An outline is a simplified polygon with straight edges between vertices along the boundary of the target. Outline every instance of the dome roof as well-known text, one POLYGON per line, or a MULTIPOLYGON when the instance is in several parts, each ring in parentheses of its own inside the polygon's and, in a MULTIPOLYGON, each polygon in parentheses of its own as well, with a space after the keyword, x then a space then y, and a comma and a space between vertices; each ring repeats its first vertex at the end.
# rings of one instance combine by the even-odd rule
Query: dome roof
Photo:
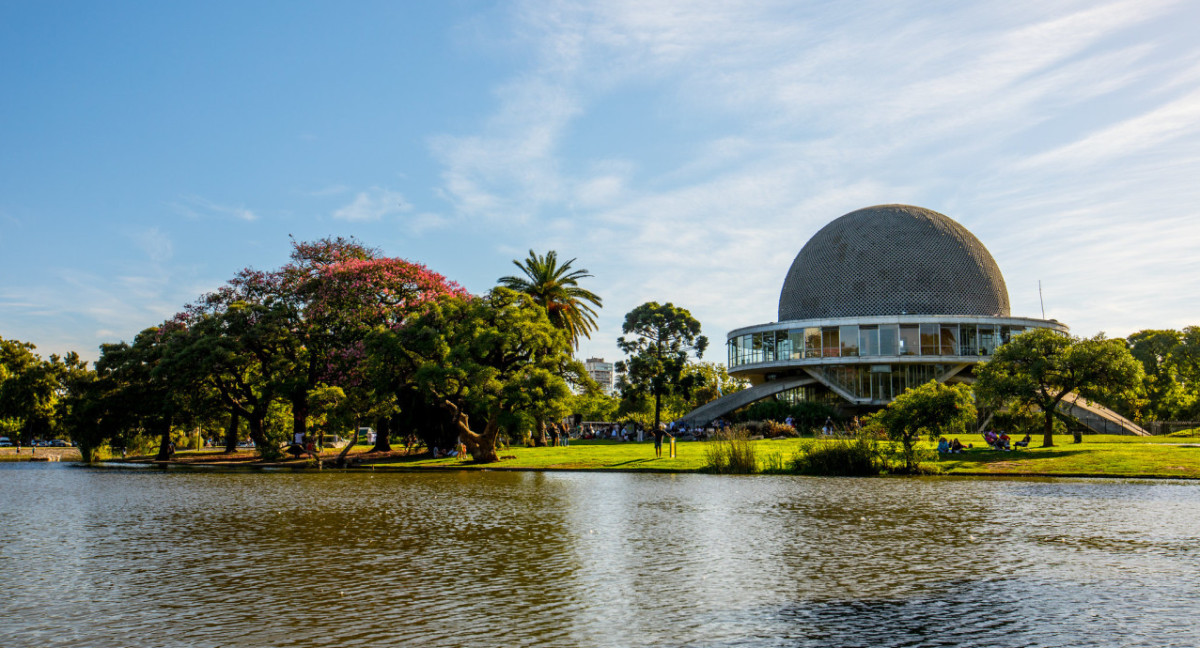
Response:
POLYGON ((961 225, 942 214, 919 207, 904 205, 881 205, 853 211, 829 223, 814 235, 797 255, 784 281, 779 302, 779 321, 841 317, 911 314, 1010 316, 1010 304, 1004 280, 995 261, 980 241, 961 225))

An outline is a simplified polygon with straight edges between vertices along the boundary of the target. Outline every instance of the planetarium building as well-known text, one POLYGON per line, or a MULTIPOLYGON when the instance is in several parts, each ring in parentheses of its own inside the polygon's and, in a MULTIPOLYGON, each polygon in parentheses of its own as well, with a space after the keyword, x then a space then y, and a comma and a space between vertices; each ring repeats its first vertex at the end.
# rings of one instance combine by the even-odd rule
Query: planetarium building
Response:
POLYGON ((1055 321, 1011 316, 1008 293, 998 266, 984 245, 960 224, 937 212, 908 205, 882 205, 853 211, 827 224, 804 245, 790 267, 779 295, 778 321, 731 330, 726 341, 730 374, 750 380, 752 387, 699 408, 684 418, 694 421, 710 420, 744 405, 768 397, 838 403, 852 409, 882 406, 906 389, 933 380, 945 382, 973 382, 973 368, 1013 336, 1033 327, 1067 331, 1067 327, 1055 321))

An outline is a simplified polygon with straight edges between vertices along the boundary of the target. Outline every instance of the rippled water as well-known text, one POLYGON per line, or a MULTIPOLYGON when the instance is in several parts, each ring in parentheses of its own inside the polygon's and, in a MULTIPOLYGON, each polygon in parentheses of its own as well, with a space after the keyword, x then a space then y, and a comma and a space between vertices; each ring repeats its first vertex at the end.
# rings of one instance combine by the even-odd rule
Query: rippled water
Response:
POLYGON ((28 464, 0 464, 0 647, 276 646, 1199 646, 1200 638, 1200 485, 1174 482, 851 479, 578 473, 312 474, 90 469, 28 464))

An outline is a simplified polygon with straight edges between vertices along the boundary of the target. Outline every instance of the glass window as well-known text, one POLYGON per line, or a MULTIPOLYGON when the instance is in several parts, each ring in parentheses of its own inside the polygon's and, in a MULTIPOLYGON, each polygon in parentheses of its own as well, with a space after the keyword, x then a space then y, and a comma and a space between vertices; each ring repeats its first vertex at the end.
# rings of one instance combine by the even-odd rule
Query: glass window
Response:
POLYGON ((918 325, 901 325, 899 332, 900 355, 916 355, 919 353, 920 343, 919 329, 918 325))
POLYGON ((859 337, 859 327, 854 325, 840 326, 841 356, 859 356, 859 351, 858 345, 859 337))
POLYGON ((899 355, 899 344, 898 333, 899 329, 898 325, 891 324, 889 325, 880 325, 878 329, 879 333, 879 354, 888 356, 899 355))
POLYGON ((805 357, 813 358, 817 358, 821 357, 822 337, 820 328, 811 327, 804 329, 805 345, 805 357))
POLYGON ((762 333, 756 333, 751 335, 751 345, 749 358, 749 362, 756 363, 762 361, 762 333))
POLYGON ((962 324, 960 327, 960 355, 969 356, 973 356, 978 354, 977 326, 973 324, 962 324))
POLYGON ((941 355, 958 355, 958 325, 952 324, 941 324, 941 355))
POLYGON ((997 346, 997 339, 995 326, 991 325, 980 325, 978 328, 979 344, 979 351, 981 355, 991 355, 995 350, 997 346))
POLYGON ((875 326, 861 326, 859 330, 859 353, 863 356, 875 356, 880 354, 880 336, 879 327, 875 326))
POLYGON ((935 323, 924 323, 920 325, 920 355, 938 355, 940 351, 940 339, 939 337, 940 325, 935 323))
POLYGON ((732 338, 727 341, 727 367, 733 367, 737 365, 736 358, 736 344, 737 338, 732 338))
POLYGON ((763 341, 763 352, 762 361, 767 362, 773 361, 775 358, 775 333, 772 331, 761 333, 763 341))
POLYGON ((822 357, 840 357, 839 329, 836 327, 826 327, 822 329, 822 357))
POLYGON ((793 329, 788 332, 788 337, 790 352, 788 358, 794 360, 803 358, 804 340, 803 330, 799 329, 793 329))

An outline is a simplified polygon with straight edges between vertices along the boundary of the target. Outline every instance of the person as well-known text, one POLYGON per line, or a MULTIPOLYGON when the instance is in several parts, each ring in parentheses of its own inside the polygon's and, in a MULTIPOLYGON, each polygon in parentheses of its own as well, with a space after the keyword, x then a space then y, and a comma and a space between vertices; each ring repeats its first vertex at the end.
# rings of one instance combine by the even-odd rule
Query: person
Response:
MULTIPOLYGON (((569 441, 571 437, 571 431, 568 427, 561 436, 560 441, 562 447, 569 447, 569 441)), ((582 426, 580 429, 582 430, 582 426)))
POLYGON ((828 417, 823 425, 822 430, 823 434, 828 435, 832 434, 833 430, 833 423, 831 417, 828 417))
POLYGON ((951 443, 951 453, 960 453, 964 452, 965 448, 961 443, 958 438, 954 438, 951 443))
POLYGON ((662 454, 662 445, 663 437, 667 435, 666 424, 660 423, 653 431, 655 452, 656 454, 656 458, 661 458, 662 454))
POLYGON ((1000 448, 1006 451, 1011 451, 1011 444, 1010 446, 1011 439, 1005 432, 1001 431, 998 438, 997 444, 998 448, 1000 448))
POLYGON ((1031 440, 1031 435, 1027 433, 1021 440, 1014 443, 1014 446, 1017 447, 1027 448, 1031 440))
POLYGON ((941 437, 938 444, 937 449, 938 454, 948 454, 950 451, 950 443, 945 437, 941 437))
POLYGON ((794 418, 790 414, 786 417, 785 422, 785 424, 789 427, 795 428, 794 427, 794 418))

